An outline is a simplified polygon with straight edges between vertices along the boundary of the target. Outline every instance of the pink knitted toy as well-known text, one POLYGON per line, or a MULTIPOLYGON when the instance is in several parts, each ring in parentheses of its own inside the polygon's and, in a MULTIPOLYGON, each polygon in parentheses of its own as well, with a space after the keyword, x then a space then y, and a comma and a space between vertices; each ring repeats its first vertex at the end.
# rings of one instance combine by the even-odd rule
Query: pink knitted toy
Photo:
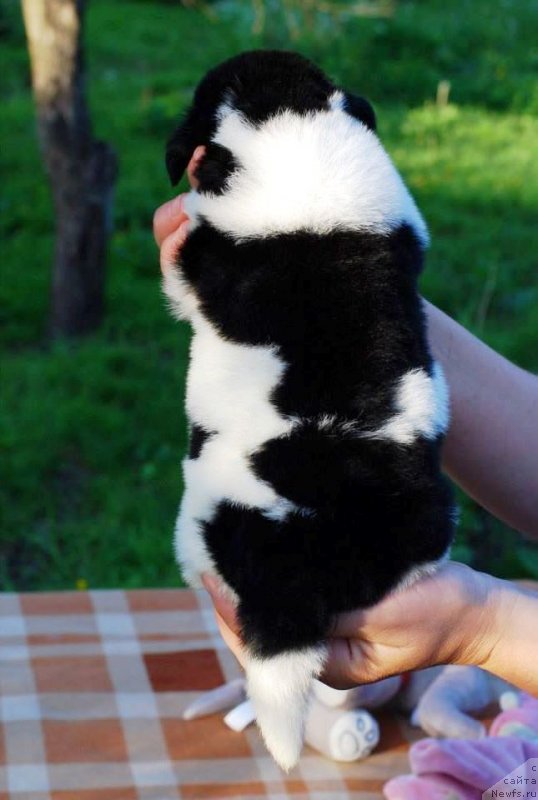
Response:
MULTIPOLYGON (((485 792, 501 780, 501 790, 510 791, 511 785, 503 782, 517 768, 517 780, 521 780, 521 786, 537 790, 538 768, 538 700, 526 695, 512 692, 501 699, 501 704, 509 707, 502 711, 492 723, 488 737, 477 740, 451 739, 442 740, 426 739, 419 741, 411 747, 409 757, 413 774, 398 777, 388 782, 384 788, 385 797, 389 800, 480 800, 485 792), (530 783, 534 778, 535 784, 531 788, 530 783)), ((498 796, 518 796, 498 793, 498 796)))

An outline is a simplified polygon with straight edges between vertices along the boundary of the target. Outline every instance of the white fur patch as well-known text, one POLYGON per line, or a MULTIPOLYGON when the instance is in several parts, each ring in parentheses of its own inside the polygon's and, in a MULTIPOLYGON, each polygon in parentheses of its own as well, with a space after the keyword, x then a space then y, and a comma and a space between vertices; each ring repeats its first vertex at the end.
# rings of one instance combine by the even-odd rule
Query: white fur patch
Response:
POLYGON ((180 320, 190 321, 199 308, 199 302, 194 291, 188 284, 183 277, 180 270, 173 263, 167 266, 164 275, 162 285, 163 290, 167 298, 170 311, 174 317, 180 320))
POLYGON ((366 438, 386 438, 403 445, 410 445, 419 435, 431 440, 445 431, 448 425, 448 390, 441 367, 436 363, 431 377, 424 369, 413 369, 403 375, 399 380, 396 391, 396 403, 397 412, 379 428, 375 431, 365 433, 366 438))
POLYGON ((336 110, 345 111, 345 98, 343 92, 337 89, 329 99, 329 105, 332 110, 336 110))
POLYGON ((404 222, 409 223, 425 245, 428 240, 426 225, 403 181, 375 134, 342 109, 341 93, 335 93, 329 110, 302 115, 288 110, 281 111, 257 127, 250 124, 242 114, 227 105, 221 106, 219 126, 212 140, 231 151, 240 168, 229 177, 227 191, 222 195, 190 193, 185 202, 185 210, 194 221, 201 215, 220 231, 241 240, 303 230, 323 234, 336 230, 366 231, 387 234, 404 222))
POLYGON ((246 661, 247 691, 255 710, 257 722, 267 747, 279 765, 288 772, 298 761, 303 743, 305 720, 314 679, 320 675, 327 655, 326 647, 321 645, 300 651, 285 652, 273 658, 261 659, 248 656, 246 661))
POLYGON ((270 400, 271 393, 280 381, 286 368, 275 347, 249 346, 228 342, 198 311, 191 315, 194 333, 191 345, 191 362, 187 380, 186 406, 189 419, 213 435, 204 443, 198 458, 183 460, 185 490, 176 529, 176 551, 186 579, 193 585, 198 585, 197 573, 216 570, 202 538, 201 523, 212 519, 218 503, 224 500, 243 507, 257 508, 270 519, 282 520, 293 510, 300 510, 294 504, 278 495, 271 486, 258 478, 249 467, 248 457, 266 441, 286 434, 292 429, 293 422, 281 416, 270 400))
POLYGON ((214 326, 199 314, 193 320, 194 335, 191 346, 191 364, 187 380, 186 408, 189 418, 206 429, 218 432, 220 436, 225 437, 233 448, 243 453, 253 451, 270 438, 283 435, 291 430, 291 422, 281 416, 270 401, 271 393, 281 380, 287 365, 280 357, 276 346, 254 346, 239 344, 225 340, 214 326))
POLYGON ((174 549, 177 563, 181 566, 181 570, 184 581, 191 587, 197 589, 204 588, 201 579, 202 573, 219 574, 215 564, 207 549, 202 533, 201 524, 192 514, 192 507, 189 496, 189 488, 187 487, 183 495, 178 516, 176 520, 174 535, 174 549))

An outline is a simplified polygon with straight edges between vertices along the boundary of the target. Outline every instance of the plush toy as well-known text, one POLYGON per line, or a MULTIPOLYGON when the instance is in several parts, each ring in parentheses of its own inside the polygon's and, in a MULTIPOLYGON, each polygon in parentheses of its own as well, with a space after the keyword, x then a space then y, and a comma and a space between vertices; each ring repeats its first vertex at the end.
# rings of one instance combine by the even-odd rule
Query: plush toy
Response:
MULTIPOLYGON (((485 727, 466 712, 477 711, 494 702, 502 702, 505 709, 516 695, 510 692, 511 687, 503 681, 476 667, 460 666, 430 668, 402 676, 394 676, 378 682, 340 692, 315 680, 305 727, 305 742, 325 756, 337 761, 355 761, 366 757, 375 749, 379 740, 379 726, 369 711, 389 704, 402 711, 411 712, 411 721, 431 736, 475 739, 485 736, 485 727)), ((190 719, 232 708, 225 718, 226 725, 239 732, 255 720, 252 704, 246 699, 245 680, 240 678, 201 696, 186 709, 183 715, 184 719, 190 719)))
MULTIPOLYGON (((304 740, 311 746, 327 757, 337 761, 356 761, 369 755, 379 742, 379 727, 373 716, 362 707, 363 701, 371 700, 374 706, 380 704, 382 697, 389 699, 400 684, 400 678, 391 679, 372 685, 369 699, 370 687, 363 687, 359 690, 337 691, 316 681, 313 690, 305 723, 304 740)), ((188 720, 230 709, 224 718, 224 722, 233 730, 242 731, 256 720, 252 702, 247 699, 245 679, 239 678, 204 694, 188 706, 183 713, 183 718, 188 720)))
POLYGON ((470 716, 468 712, 477 711, 493 703, 500 703, 501 697, 512 688, 506 682, 477 667, 469 666, 450 665, 443 668, 429 686, 424 686, 411 715, 411 721, 433 737, 472 739, 481 738, 486 735, 486 729, 482 723, 470 716))
MULTIPOLYGON (((499 797, 536 797, 536 761, 538 757, 538 700, 513 690, 503 693, 499 699, 503 710, 494 720, 490 727, 488 736, 478 739, 423 739, 413 744, 410 750, 409 758, 412 774, 399 776, 389 781, 384 787, 384 796, 389 800, 478 800, 499 797)), ((501 684, 494 681, 490 685, 493 691, 501 689, 501 684)), ((451 684, 453 675, 449 675, 446 680, 451 684)), ((476 682, 476 676, 471 676, 471 683, 476 682)), ((483 684, 478 694, 484 690, 483 684)))

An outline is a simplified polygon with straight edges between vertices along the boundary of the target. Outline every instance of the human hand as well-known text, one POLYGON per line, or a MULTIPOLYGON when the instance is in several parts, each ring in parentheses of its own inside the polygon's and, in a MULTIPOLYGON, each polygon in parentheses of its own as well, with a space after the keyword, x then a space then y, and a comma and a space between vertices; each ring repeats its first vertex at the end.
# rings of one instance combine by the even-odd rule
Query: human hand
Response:
MULTIPOLYGON (((329 655, 321 680, 339 689, 380 680, 389 676, 438 664, 453 663, 482 665, 495 645, 497 612, 496 606, 500 599, 502 582, 457 563, 450 562, 439 569, 434 575, 422 578, 410 587, 390 594, 374 607, 339 615, 328 638, 329 655)), ((205 575, 203 581, 214 602, 219 629, 225 640, 240 662, 242 658, 240 626, 234 605, 229 596, 219 590, 219 585, 215 578, 205 575)))
MULTIPOLYGON (((185 194, 181 194, 159 207, 156 211, 153 218, 153 229, 155 241, 160 250, 160 263, 163 274, 177 258, 178 253, 185 242, 189 231, 189 219, 184 210, 184 202, 185 194)), ((196 189, 199 185, 196 176, 196 170, 205 153, 205 147, 199 146, 195 150, 187 168, 187 174, 191 187, 196 189)))
POLYGON ((337 617, 329 643, 329 657, 323 679, 337 688, 347 688, 358 683, 368 683, 393 675, 440 664, 482 664, 494 644, 496 614, 494 609, 499 593, 495 591, 496 580, 456 562, 449 562, 441 567, 432 575, 424 577, 405 589, 393 592, 372 608, 342 614, 337 617))

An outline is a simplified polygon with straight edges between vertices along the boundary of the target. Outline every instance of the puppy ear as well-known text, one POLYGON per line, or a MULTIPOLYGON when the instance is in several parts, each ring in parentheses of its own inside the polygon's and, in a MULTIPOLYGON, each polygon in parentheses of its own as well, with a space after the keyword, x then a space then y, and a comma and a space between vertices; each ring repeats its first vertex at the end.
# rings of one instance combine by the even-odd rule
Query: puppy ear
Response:
POLYGON ((201 126, 197 125, 195 111, 191 109, 169 139, 166 146, 166 154, 165 158, 166 166, 173 187, 179 182, 185 171, 192 155, 197 145, 204 144, 204 131, 198 130, 201 126))
POLYGON ((345 91, 344 95, 345 103, 345 110, 352 116, 364 124, 366 127, 375 132, 376 130, 376 118, 374 110, 368 101, 361 97, 345 91))

